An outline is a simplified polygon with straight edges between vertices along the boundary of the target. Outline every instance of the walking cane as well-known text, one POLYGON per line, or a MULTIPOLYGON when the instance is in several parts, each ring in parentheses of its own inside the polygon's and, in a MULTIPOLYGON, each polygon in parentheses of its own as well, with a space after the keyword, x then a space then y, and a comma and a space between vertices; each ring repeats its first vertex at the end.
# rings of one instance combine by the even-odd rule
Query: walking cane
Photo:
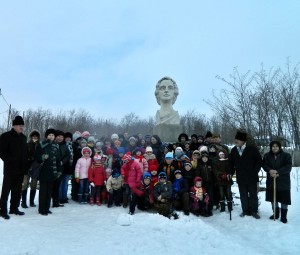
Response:
POLYGON ((276 179, 277 175, 276 174, 273 178, 273 209, 274 211, 273 216, 275 222, 276 219, 276 179))

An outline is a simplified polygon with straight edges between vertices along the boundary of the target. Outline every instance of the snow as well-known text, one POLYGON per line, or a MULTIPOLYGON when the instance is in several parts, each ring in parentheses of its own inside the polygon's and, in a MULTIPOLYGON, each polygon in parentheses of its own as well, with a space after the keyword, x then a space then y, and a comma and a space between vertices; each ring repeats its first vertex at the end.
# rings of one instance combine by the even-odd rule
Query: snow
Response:
MULTIPOLYGON (((170 220, 153 212, 149 213, 136 210, 135 215, 129 215, 128 210, 121 207, 108 208, 104 205, 99 206, 81 205, 71 201, 62 208, 51 208, 53 214, 48 216, 39 215, 36 208, 21 209, 26 212, 25 216, 11 216, 10 220, 0 219, 0 235, 1 243, 0 254, 11 255, 11 254, 26 255, 70 254, 74 255, 97 254, 123 255, 128 254, 156 255, 165 254, 220 254, 224 255, 229 254, 298 254, 300 247, 299 241, 300 227, 300 194, 297 190, 296 172, 300 171, 297 167, 292 170, 292 204, 289 208, 288 215, 288 224, 283 224, 279 220, 275 221, 268 219, 272 213, 270 203, 264 201, 265 192, 259 193, 261 203, 259 210, 262 219, 258 220, 248 216, 244 218, 239 217, 241 210, 239 198, 234 199, 236 204, 232 213, 232 220, 230 221, 228 212, 222 213, 215 211, 213 216, 208 218, 198 217, 193 215, 185 216, 179 211, 179 220, 170 220)), ((233 185, 232 189, 238 197, 237 185, 233 185)), ((0 162, 0 170, 4 167, 0 162)), ((2 183, 2 170, 0 180, 2 183)))

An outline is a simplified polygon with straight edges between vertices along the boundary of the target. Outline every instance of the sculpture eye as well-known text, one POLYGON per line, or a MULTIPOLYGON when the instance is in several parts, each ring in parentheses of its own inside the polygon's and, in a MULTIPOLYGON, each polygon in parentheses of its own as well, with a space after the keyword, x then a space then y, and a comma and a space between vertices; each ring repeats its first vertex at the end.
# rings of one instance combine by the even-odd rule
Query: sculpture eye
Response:
POLYGON ((173 90, 174 88, 174 86, 170 85, 168 87, 169 90, 173 90))
POLYGON ((161 85, 160 90, 165 90, 166 88, 166 86, 162 86, 161 85))

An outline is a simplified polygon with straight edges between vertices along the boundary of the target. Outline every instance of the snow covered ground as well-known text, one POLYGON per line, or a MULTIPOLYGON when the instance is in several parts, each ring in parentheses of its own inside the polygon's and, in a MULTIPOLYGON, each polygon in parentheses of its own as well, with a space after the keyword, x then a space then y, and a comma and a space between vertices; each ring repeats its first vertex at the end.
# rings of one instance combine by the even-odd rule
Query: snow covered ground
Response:
MULTIPOLYGON (((214 216, 207 218, 192 216, 184 216, 181 212, 179 220, 170 220, 155 213, 147 213, 137 210, 134 216, 127 214, 128 209, 102 206, 79 205, 72 201, 64 207, 51 209, 54 214, 47 216, 38 215, 37 208, 22 209, 27 214, 21 217, 13 215, 9 221, 0 218, 0 237, 1 243, 0 254, 7 255, 13 254, 24 255, 73 254, 71 255, 100 254, 132 254, 151 255, 170 254, 174 255, 181 254, 241 254, 245 255, 268 254, 299 254, 300 246, 300 192, 296 190, 297 182, 296 178, 292 177, 292 206, 289 207, 287 224, 283 224, 279 220, 274 222, 268 218, 272 214, 270 203, 264 202, 265 192, 259 192, 261 204, 259 208, 261 219, 257 220, 252 217, 239 218, 241 211, 239 199, 235 198, 235 205, 232 214, 232 221, 229 220, 229 212, 223 213, 214 210, 214 216)), ((236 184, 232 190, 238 195, 236 184)), ((294 168, 292 175, 296 175, 298 169, 294 168)), ((0 161, 0 169, 4 168, 0 161)), ((2 169, 0 177, 2 183, 2 169)))

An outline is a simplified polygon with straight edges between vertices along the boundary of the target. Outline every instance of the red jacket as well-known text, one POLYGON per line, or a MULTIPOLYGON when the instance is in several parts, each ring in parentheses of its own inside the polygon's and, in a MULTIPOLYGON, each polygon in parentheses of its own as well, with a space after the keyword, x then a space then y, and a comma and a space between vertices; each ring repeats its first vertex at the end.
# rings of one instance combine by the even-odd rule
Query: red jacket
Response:
POLYGON ((90 182, 94 182, 95 186, 100 186, 104 185, 104 181, 106 180, 106 174, 105 170, 104 165, 100 164, 95 164, 95 162, 93 162, 89 168, 88 173, 88 178, 90 182))
POLYGON ((140 183, 136 185, 136 186, 131 189, 131 191, 135 194, 140 197, 144 196, 146 193, 146 191, 148 195, 149 193, 149 200, 152 205, 154 200, 153 189, 153 185, 151 182, 149 186, 144 186, 146 185, 142 182, 144 181, 140 181, 140 183))
POLYGON ((123 164, 121 168, 121 175, 122 175, 124 179, 124 183, 129 185, 130 188, 133 188, 137 186, 141 181, 142 175, 142 171, 138 163, 133 160, 132 160, 127 163, 123 164))

